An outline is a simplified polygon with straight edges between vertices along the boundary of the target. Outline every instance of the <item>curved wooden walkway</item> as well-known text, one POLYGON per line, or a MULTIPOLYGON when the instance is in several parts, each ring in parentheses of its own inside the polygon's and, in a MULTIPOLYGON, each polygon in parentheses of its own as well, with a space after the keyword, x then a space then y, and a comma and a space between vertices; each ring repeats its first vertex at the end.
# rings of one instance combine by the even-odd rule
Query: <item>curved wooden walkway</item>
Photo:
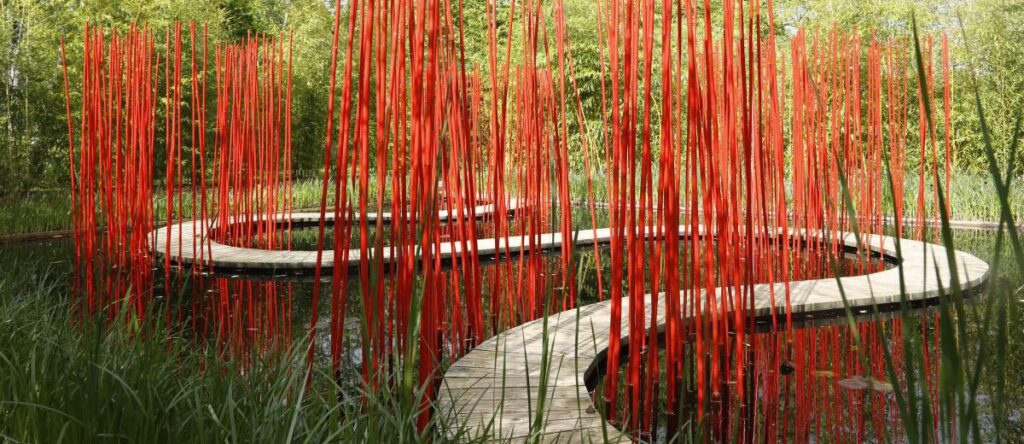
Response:
MULTIPOLYGON (((605 422, 593 404, 585 380, 598 370, 606 353, 610 326, 610 300, 534 320, 506 331, 482 343, 448 368, 438 395, 437 413, 450 416, 452 425, 467 430, 471 435, 485 433, 502 442, 524 441, 539 436, 543 442, 629 442, 629 437, 605 422), (541 410, 538 405, 542 358, 548 356, 548 384, 545 404, 541 410), (542 427, 530 427, 536 422, 542 427)), ((943 246, 901 239, 902 257, 897 259, 895 237, 868 235, 869 249, 899 263, 896 267, 873 274, 839 278, 851 307, 892 304, 900 302, 900 273, 904 274, 908 299, 920 302, 947 293, 952 270, 943 246)), ((208 244, 214 268, 261 270, 310 270, 316 267, 316 252, 247 249, 220 244, 207 239, 200 224, 189 221, 156 230, 153 248, 159 255, 169 251, 175 263, 188 264, 200 259, 192 251, 208 244), (165 230, 172 230, 169 250, 165 230)), ((839 283, 833 278, 790 283, 791 306, 794 313, 829 312, 844 309, 839 283)), ((972 255, 955 250, 956 269, 963 290, 979 288, 988 276, 988 264, 972 255)), ((478 239, 477 246, 480 258, 516 254, 530 242, 526 236, 478 239)), ((770 315, 771 294, 776 294, 776 310, 784 309, 784 288, 781 284, 755 284, 755 316, 770 315)), ((571 242, 584 246, 611 241, 610 228, 574 231, 571 242)), ((548 233, 534 237, 535 247, 547 250, 559 248, 563 242, 561 233, 548 233)), ((319 222, 319 213, 296 213, 291 222, 311 224, 319 222)), ((445 242, 440 248, 443 258, 459 253, 460 243, 445 242)), ((664 326, 664 294, 659 294, 657 327, 664 326)), ((628 299, 623 298, 622 332, 628 332, 628 299)), ((325 250, 323 267, 333 267, 333 253, 325 250)), ((359 264, 359 249, 350 251, 350 266, 359 264)), ((855 236, 846 233, 842 239, 848 247, 856 246, 855 236)), ((390 221, 390 213, 370 214, 369 219, 390 221)), ((478 218, 490 213, 490 205, 476 207, 478 218)), ((689 227, 680 226, 678 236, 689 237, 689 227)), ((385 251, 385 262, 392 260, 385 251)), ((445 220, 447 212, 438 215, 445 220)))
MULTIPOLYGON (((453 426, 466 430, 472 435, 485 434, 503 442, 519 442, 540 438, 541 442, 577 443, 630 442, 629 438, 605 421, 592 402, 585 380, 599 369, 607 350, 611 315, 609 300, 539 319, 508 330, 484 342, 453 364, 446 372, 438 396, 438 414, 448 415, 453 426), (537 408, 543 357, 548 357, 548 383, 544 408, 537 408), (543 426, 531 428, 534 422, 543 426)), ((897 259, 895 237, 869 236, 870 249, 898 262, 896 267, 872 274, 839 278, 850 306, 867 307, 873 304, 891 304, 900 302, 900 273, 904 273, 907 297, 911 300, 922 301, 945 294, 950 285, 951 269, 945 247, 901 238, 902 257, 897 259)), ((791 282, 791 306, 794 313, 824 312, 845 309, 836 278, 791 282)), ((971 290, 983 285, 988 273, 988 264, 969 253, 953 251, 961 288, 971 290)), ((777 295, 777 310, 785 307, 783 284, 755 284, 756 316, 770 315, 770 295, 777 295)), ((659 294, 657 327, 664 327, 665 294, 659 294)), ((623 298, 622 332, 628 332, 628 298, 623 298)), ((846 246, 856 246, 854 235, 844 235, 846 246)), ((584 231, 578 237, 590 238, 584 231)))
MULTIPOLYGON (((169 252, 173 264, 188 265, 203 260, 217 269, 264 271, 284 270, 293 271, 315 269, 317 252, 313 250, 271 250, 237 247, 215 242, 207 236, 201 220, 181 222, 157 229, 150 235, 153 240, 151 250, 160 257, 169 252), (168 243, 168 231, 170 231, 170 242, 168 243)), ((299 225, 314 225, 319 223, 320 212, 293 213, 290 218, 284 214, 275 215, 277 223, 282 225, 290 221, 299 225)), ((478 241, 481 256, 492 256, 498 253, 498 246, 494 239, 478 241)), ((474 207, 474 214, 480 219, 493 214, 493 205, 487 204, 474 207)), ((374 223, 379 219, 389 224, 393 215, 389 212, 367 214, 368 222, 374 223)), ((458 248, 457 242, 443 244, 441 248, 443 258, 450 257, 458 248)), ((349 267, 359 267, 360 249, 351 249, 349 253, 349 267)), ((325 250, 322 259, 323 268, 333 268, 333 250, 325 250)), ((506 208, 510 214, 518 210, 519 206, 517 199, 510 199, 506 208)), ((447 210, 438 211, 439 220, 445 221, 452 217, 447 210)), ((384 263, 391 263, 390 251, 384 249, 384 263)), ((326 216, 327 224, 334 224, 334 216, 329 212, 326 216)), ((215 220, 210 220, 211 231, 217 229, 215 220)))

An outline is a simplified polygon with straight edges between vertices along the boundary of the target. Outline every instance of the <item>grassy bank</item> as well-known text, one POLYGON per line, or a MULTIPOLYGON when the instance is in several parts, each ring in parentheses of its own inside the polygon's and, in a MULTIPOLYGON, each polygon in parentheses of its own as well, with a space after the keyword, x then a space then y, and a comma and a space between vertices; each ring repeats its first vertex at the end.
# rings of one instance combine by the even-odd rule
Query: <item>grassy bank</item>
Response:
MULTIPOLYGON (((48 191, 0 199, 0 236, 18 234, 71 229, 70 196, 65 192, 48 191)), ((955 175, 950 188, 951 218, 955 220, 988 221, 998 221, 1000 213, 1000 202, 998 197, 987 191, 993 189, 990 176, 982 173, 962 172, 955 175)), ((318 178, 306 178, 295 181, 293 189, 293 207, 297 209, 319 208, 322 184, 318 178)), ((905 184, 905 215, 912 218, 915 214, 917 186, 916 177, 908 177, 905 184)), ((582 200, 588 197, 586 176, 576 175, 570 179, 570 194, 582 200)), ((1024 215, 1024 193, 1016 193, 1008 197, 1014 216, 1024 215)), ((593 198, 598 201, 608 201, 604 183, 596 173, 593 184, 593 198)), ((165 218, 166 196, 160 195, 155 198, 159 220, 165 218)), ((926 188, 926 198, 930 217, 934 217, 932 206, 934 192, 930 186, 926 188)), ((187 215, 191 214, 191 197, 186 191, 183 211, 187 215)), ((1013 181, 1013 187, 1024 186, 1024 177, 1016 177, 1013 181)), ((890 194, 885 194, 886 206, 891 201, 890 194)), ((333 200, 333 187, 329 187, 329 196, 333 200)), ((350 196, 354 195, 355 190, 350 190, 350 196)))
POLYGON ((71 228, 71 210, 70 197, 67 193, 52 191, 42 191, 23 195, 9 196, 0 199, 0 236, 11 234, 29 233, 67 229, 71 228))
MULTIPOLYGON (((0 198, 0 236, 61 230, 72 229, 71 201, 69 191, 48 190, 0 198)), ((297 209, 320 207, 321 183, 318 179, 301 179, 294 182, 292 193, 293 199, 292 206, 297 209)), ((166 194, 158 193, 154 199, 158 222, 166 217, 166 194)), ((183 190, 183 213, 190 217, 193 213, 191 203, 192 199, 189 190, 183 190)), ((208 189, 208 195, 211 202, 215 199, 214 191, 208 189)), ((329 195, 333 197, 333 189, 329 195)))

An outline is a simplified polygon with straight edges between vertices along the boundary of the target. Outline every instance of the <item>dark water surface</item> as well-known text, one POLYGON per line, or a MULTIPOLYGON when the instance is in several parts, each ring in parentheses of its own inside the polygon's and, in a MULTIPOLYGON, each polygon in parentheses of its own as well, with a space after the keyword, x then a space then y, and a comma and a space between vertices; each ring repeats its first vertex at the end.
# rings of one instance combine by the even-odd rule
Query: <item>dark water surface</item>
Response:
MULTIPOLYGON (((330 285, 325 285, 318 306, 312 306, 312 283, 309 275, 246 275, 229 273, 208 275, 173 274, 170 286, 176 296, 168 299, 163 271, 156 271, 154 295, 164 301, 172 298, 175 304, 164 304, 167 316, 200 341, 226 353, 267 352, 282 349, 307 334, 314 309, 318 314, 317 359, 327 359, 329 348, 330 285)), ((868 405, 845 393, 863 393, 849 379, 864 374, 855 358, 856 353, 845 321, 837 318, 798 325, 793 333, 764 331, 750 338, 753 346, 768 350, 790 342, 794 334, 803 338, 802 343, 822 347, 813 361, 794 359, 792 365, 814 363, 815 368, 804 373, 821 380, 817 384, 834 398, 806 399, 789 394, 790 409, 795 413, 819 411, 823 408, 838 408, 835 413, 837 430, 845 430, 844 421, 853 421, 861 415, 872 415, 871 411, 853 412, 868 405), (843 404, 837 407, 834 403, 841 397, 843 404)), ((72 247, 69 239, 46 242, 0 245, 1 280, 27 282, 32 280, 7 278, 14 275, 45 275, 65 283, 69 295, 72 272, 72 247)), ((1009 313, 1009 344, 1006 362, 1010 369, 1007 382, 1010 428, 1024 434, 1024 370, 1024 336, 1023 297, 1019 291, 1012 296, 1009 313)), ((357 371, 362 360, 360 346, 360 294, 358 279, 349 279, 343 362, 351 385, 358 383, 357 371)), ((576 247, 580 303, 585 304, 597 302, 594 253, 591 247, 576 247)), ((955 246, 991 262, 995 239, 993 232, 959 231, 955 233, 955 246)), ((900 319, 873 320, 861 316, 857 324, 867 344, 886 340, 874 334, 899 328, 900 319)), ((559 258, 556 253, 544 257, 545 278, 540 281, 552 292, 563 286, 559 258)), ((968 329, 976 334, 962 340, 972 341, 984 333, 981 321, 985 295, 979 295, 968 306, 968 329)), ((817 266, 795 270, 792 279, 831 278, 832 272, 825 261, 817 261, 817 266)), ((314 249, 317 229, 304 228, 293 232, 293 249, 314 249)), ((990 402, 995 380, 982 377, 980 391, 982 416, 990 414, 990 402)), ((934 337, 936 311, 927 308, 916 311, 927 337, 934 337)), ((1004 266, 1002 272, 992 278, 1018 289, 1024 280, 1013 268, 1004 266)), ((886 265, 876 262, 866 269, 849 260, 842 260, 839 267, 846 275, 878 270, 886 265)), ((483 265, 483 294, 486 305, 491 290, 487 275, 506 263, 491 260, 483 265)), ((776 371, 777 362, 765 362, 758 367, 764 376, 776 371)), ((602 248, 601 253, 607 281, 609 258, 608 248, 602 248)), ((575 225, 589 227, 589 219, 581 214, 576 219, 587 221, 575 225)), ((486 222, 479 228, 482 233, 493 232, 486 222)), ((979 343, 965 343, 967 350, 977 350, 979 343)), ((815 263, 812 257, 794 258, 805 263, 815 263)), ((892 394, 876 393, 869 396, 891 398, 892 394)), ((810 254, 798 251, 794 255, 810 254)))

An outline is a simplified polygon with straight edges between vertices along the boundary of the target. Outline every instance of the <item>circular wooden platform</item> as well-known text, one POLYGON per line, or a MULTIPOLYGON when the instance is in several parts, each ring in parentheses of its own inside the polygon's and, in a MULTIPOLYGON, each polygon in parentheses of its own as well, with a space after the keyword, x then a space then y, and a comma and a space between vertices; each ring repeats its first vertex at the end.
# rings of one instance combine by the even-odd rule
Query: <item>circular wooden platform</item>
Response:
MULTIPOLYGON (((174 264, 189 265, 202 260, 216 269, 242 270, 266 272, 283 271, 306 271, 315 269, 317 252, 313 250, 269 250, 237 247, 216 242, 206 235, 202 220, 181 222, 157 229, 152 234, 152 251, 160 257, 169 253, 174 264)), ((290 218, 283 214, 274 216, 278 224, 286 224, 289 220, 294 224, 310 226, 319 224, 320 213, 293 213, 290 218)), ((482 256, 492 256, 496 254, 498 245, 493 239, 478 241, 482 256)), ((495 206, 487 204, 474 207, 474 213, 478 219, 491 216, 495 206)), ((389 212, 367 214, 368 222, 375 223, 378 219, 390 224, 393 215, 389 212)), ((352 249, 349 253, 349 267, 359 267, 360 249, 352 249)), ((333 250, 324 250, 322 266, 329 269, 333 267, 333 250)), ((441 248, 443 257, 449 257, 459 247, 445 243, 441 248)), ((520 208, 517 199, 509 199, 506 208, 510 215, 520 208)), ((442 222, 450 218, 449 211, 439 211, 438 216, 442 222)), ((384 250, 384 263, 391 263, 391 251, 384 250)), ((329 213, 325 216, 328 224, 333 225, 335 216, 329 213)), ((216 230, 212 219, 208 224, 216 230)))
MULTIPOLYGON (((605 421, 592 402, 585 381, 597 372, 607 352, 611 315, 609 300, 539 319, 508 330, 484 342, 453 364, 446 372, 438 396, 437 414, 448 415, 453 426, 468 431, 469 435, 486 434, 502 442, 520 442, 539 437, 542 442, 576 443, 581 442, 630 442, 629 438, 605 421), (543 357, 547 355, 548 384, 543 409, 538 406, 543 357)), ((790 282, 792 311, 796 313, 829 312, 844 309, 842 289, 850 306, 863 309, 874 304, 884 305, 901 302, 900 275, 904 277, 907 299, 915 301, 925 301, 948 292, 953 269, 944 247, 928 243, 900 239, 902 255, 897 255, 895 237, 868 235, 869 249, 898 264, 893 268, 866 275, 790 282)), ((962 290, 974 290, 983 285, 988 273, 988 264, 974 256, 960 251, 953 251, 956 272, 962 290)), ((771 314, 771 294, 776 294, 776 310, 785 309, 784 284, 754 286, 757 316, 771 314)), ((665 293, 657 296, 658 316, 656 328, 664 327, 665 293)), ((628 332, 628 298, 622 300, 622 332, 628 332)), ((842 237, 847 246, 856 246, 855 236, 847 234, 842 237)), ((588 234, 588 230, 580 233, 579 238, 600 237, 604 232, 588 234)), ((646 303, 649 310, 651 299, 649 294, 646 303)))

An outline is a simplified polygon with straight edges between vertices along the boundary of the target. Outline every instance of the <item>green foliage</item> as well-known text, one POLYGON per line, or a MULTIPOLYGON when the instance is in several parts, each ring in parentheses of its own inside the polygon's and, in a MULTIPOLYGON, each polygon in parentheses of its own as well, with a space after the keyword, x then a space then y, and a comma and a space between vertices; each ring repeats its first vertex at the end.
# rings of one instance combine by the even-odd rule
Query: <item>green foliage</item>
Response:
MULTIPOLYGON (((213 345, 195 339, 191 333, 166 326, 159 314, 143 320, 80 319, 69 297, 67 276, 51 270, 49 258, 25 259, 0 253, 12 273, 0 272, 0 389, 0 442, 98 442, 121 441, 137 443, 178 442, 214 443, 231 442, 474 442, 474 436, 449 428, 446 415, 436 414, 423 431, 417 430, 415 419, 423 407, 422 389, 417 397, 407 399, 385 387, 374 391, 335 384, 327 360, 317 359, 310 382, 307 386, 306 342, 298 339, 290 350, 267 356, 225 356, 213 345)), ((149 313, 163 313, 155 302, 149 313)))
POLYGON ((0 208, 4 208, 0 213, 0 236, 12 234, 27 233, 70 229, 72 224, 70 197, 65 193, 60 193, 52 192, 30 192, 23 198, 0 197, 0 208))
MULTIPOLYGON (((972 73, 977 77, 977 92, 986 111, 987 125, 993 138, 993 153, 1002 163, 1007 161, 1015 119, 1019 113, 1024 112, 1024 55, 1024 3, 1011 0, 979 0, 967 5, 956 13, 963 19, 965 31, 970 41, 968 45, 961 44, 955 45, 951 57, 956 68, 954 79, 954 126, 958 130, 956 140, 960 149, 958 163, 970 168, 981 170, 987 167, 982 128, 976 110, 970 77, 972 73)), ((1018 152, 1017 162, 1024 161, 1018 152)), ((960 32, 954 31, 955 36, 960 38, 960 32)))
POLYGON ((330 393, 330 379, 318 376, 316 387, 305 394, 302 352, 280 357, 280 362, 262 361, 244 373, 233 362, 220 360, 213 351, 199 353, 189 339, 172 335, 160 324, 140 335, 130 323, 116 322, 108 330, 101 319, 75 324, 66 289, 55 276, 42 275, 30 280, 8 276, 0 280, 0 322, 5 326, 0 339, 0 438, 14 442, 90 442, 121 439, 130 442, 192 442, 325 441, 341 432, 340 423, 320 419, 335 417, 346 408, 330 393), (298 418, 294 426, 284 418, 298 418))
MULTIPOLYGON (((911 42, 911 14, 916 12, 919 34, 936 37, 935 76, 936 81, 935 116, 941 123, 941 76, 938 54, 938 37, 944 33, 950 38, 953 94, 954 162, 959 169, 981 172, 987 168, 981 128, 976 111, 970 78, 972 73, 978 77, 978 93, 987 111, 989 128, 995 139, 994 154, 1002 162, 1008 161, 1009 139, 1012 135, 1015 115, 1024 109, 1024 51, 1024 4, 1016 0, 980 0, 968 2, 937 0, 886 2, 867 0, 822 0, 800 1, 787 0, 776 3, 778 24, 788 31, 801 27, 824 32, 834 27, 841 29, 856 29, 866 40, 874 29, 880 39, 895 37, 911 42), (958 19, 963 19, 964 31, 971 41, 965 44, 958 19)), ((909 134, 911 147, 916 146, 917 134, 909 134)), ((916 121, 916 106, 911 106, 912 121, 916 121)), ((911 162, 916 162, 914 150, 909 150, 911 162)), ((940 138, 942 127, 940 123, 937 127, 940 138)))
MULTIPOLYGON (((208 25, 209 44, 229 42, 251 33, 294 33, 294 94, 293 121, 296 170, 309 169, 317 164, 322 149, 327 71, 332 15, 325 3, 317 0, 294 0, 282 3, 271 0, 117 0, 97 2, 81 2, 73 0, 1 0, 0 5, 0 196, 19 195, 38 188, 66 188, 68 180, 67 127, 59 42, 66 39, 70 81, 74 84, 80 80, 82 37, 86 24, 92 27, 112 27, 124 32, 132 23, 146 25, 157 31, 157 51, 163 51, 163 32, 177 21, 185 23, 185 33, 189 21, 208 25)), ((72 113, 77 116, 80 99, 72 86, 72 113)))
MULTIPOLYGON (((0 196, 20 195, 36 189, 64 189, 67 185, 67 129, 58 43, 62 36, 67 39, 71 81, 77 82, 81 51, 81 34, 86 24, 126 29, 130 23, 145 23, 159 32, 178 20, 208 24, 211 44, 229 42, 253 32, 294 36, 293 128, 294 166, 297 171, 318 171, 322 162, 334 2, 318 0, 113 0, 93 3, 70 0, 1 0, 0 5, 0 196)), ((978 77, 981 100, 991 110, 988 125, 999 138, 1011 133, 1013 117, 1024 105, 1024 33, 1024 6, 1013 0, 894 2, 822 0, 807 1, 781 0, 776 3, 776 27, 781 54, 788 54, 788 37, 797 26, 821 32, 832 28, 855 29, 867 38, 875 28, 879 37, 909 37, 910 12, 916 10, 922 34, 950 34, 954 75, 954 154, 956 168, 981 171, 985 165, 979 126, 970 94, 963 94, 972 70, 978 77), (967 50, 957 29, 956 17, 963 17, 967 35, 972 36, 971 52, 967 50)), ((590 0, 563 0, 575 72, 555 73, 577 84, 584 110, 586 134, 590 137, 593 173, 600 176, 601 74, 597 9, 590 0)), ((483 74, 488 68, 486 2, 462 1, 466 66, 483 74)), ((499 62, 503 64, 505 39, 512 35, 512 59, 521 58, 522 21, 509 22, 509 2, 499 2, 496 20, 498 30, 499 62)), ((582 170, 582 132, 574 111, 575 98, 569 96, 566 105, 572 169, 582 170)), ((557 69, 553 44, 549 54, 538 54, 538 63, 557 69)), ((553 3, 545 3, 545 26, 554 30, 553 3)), ((997 140, 995 154, 1000 161, 1006 161, 1005 140, 997 140)), ((660 94, 660 76, 653 76, 655 98, 660 94)), ((660 107, 654 107, 654 130, 657 136, 660 107)), ((660 67, 659 48, 655 47, 655 73, 660 67)), ((916 164, 916 150, 908 150, 910 165, 916 164)), ((915 146, 916 130, 910 128, 910 147, 915 146)), ((718 8, 712 11, 714 23, 720 23, 718 8)), ((654 27, 661 27, 660 10, 654 27)), ((492 88, 485 74, 484 89, 492 88)), ((164 42, 158 37, 158 51, 164 42)), ((674 116, 680 123, 686 116, 674 116)))

